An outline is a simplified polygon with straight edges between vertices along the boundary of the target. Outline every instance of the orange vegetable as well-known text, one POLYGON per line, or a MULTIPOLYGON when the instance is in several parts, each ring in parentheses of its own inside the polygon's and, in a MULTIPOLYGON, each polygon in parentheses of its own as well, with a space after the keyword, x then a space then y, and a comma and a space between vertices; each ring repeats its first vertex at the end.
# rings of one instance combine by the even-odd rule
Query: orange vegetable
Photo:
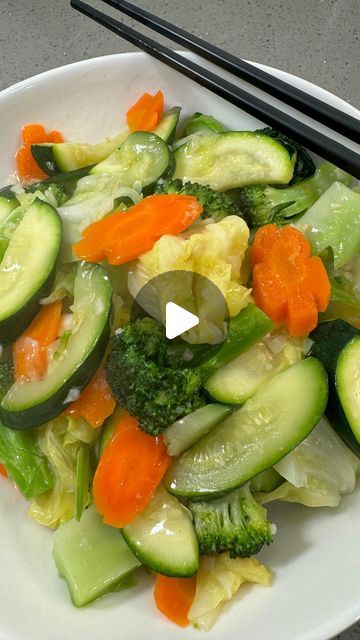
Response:
POLYGON ((46 305, 44 305, 30 326, 26 330, 13 344, 14 375, 16 380, 30 381, 42 379, 46 373, 47 365, 47 347, 56 340, 59 334, 61 315, 62 303, 59 301, 46 305))
POLYGON ((126 212, 116 212, 88 226, 83 233, 83 239, 73 245, 73 249, 77 256, 91 262, 100 262, 106 258, 110 264, 119 265, 134 259, 143 253, 151 249, 156 241, 164 234, 176 235, 192 224, 202 214, 202 205, 192 196, 163 194, 165 195, 153 195, 145 198, 126 212))
POLYGON ((5 467, 3 466, 5 465, 0 464, 0 475, 3 475, 1 476, 7 477, 7 472, 5 467))
POLYGON ((191 606, 195 596, 196 588, 196 575, 189 578, 184 578, 168 577, 157 573, 154 595, 157 608, 169 619, 180 626, 184 627, 189 624, 188 615, 191 606))
POLYGON ((105 373, 105 369, 102 365, 90 382, 81 393, 78 399, 69 406, 66 412, 77 417, 81 416, 94 428, 100 427, 107 417, 111 415, 115 409, 116 403, 112 395, 105 373))
POLYGON ((20 147, 16 155, 16 160, 17 170, 21 181, 26 182, 33 179, 41 180, 48 177, 39 167, 31 152, 31 145, 36 144, 50 142, 56 143, 64 141, 60 132, 56 131, 51 131, 47 134, 43 126, 39 124, 27 124, 22 129, 22 134, 23 146, 20 147))
POLYGON ((160 483, 169 465, 171 458, 167 455, 165 446, 161 436, 154 437, 147 434, 140 429, 135 418, 125 414, 120 419, 114 435, 101 457, 94 477, 93 486, 94 501, 98 512, 102 515, 105 523, 114 527, 121 528, 132 521, 136 515, 142 511, 149 502, 155 490, 160 483))
POLYGON ((141 97, 128 111, 126 115, 127 124, 130 131, 153 131, 163 116, 164 108, 164 97, 162 92, 158 91, 154 96, 148 93, 144 93, 141 97))
POLYGON ((291 336, 304 336, 314 329, 318 322, 318 311, 325 311, 328 305, 330 297, 330 283, 324 266, 320 258, 310 256, 310 244, 304 235, 296 229, 290 226, 279 228, 273 224, 269 224, 260 228, 256 233, 252 248, 253 276, 253 294, 257 305, 277 324, 286 323, 291 336))

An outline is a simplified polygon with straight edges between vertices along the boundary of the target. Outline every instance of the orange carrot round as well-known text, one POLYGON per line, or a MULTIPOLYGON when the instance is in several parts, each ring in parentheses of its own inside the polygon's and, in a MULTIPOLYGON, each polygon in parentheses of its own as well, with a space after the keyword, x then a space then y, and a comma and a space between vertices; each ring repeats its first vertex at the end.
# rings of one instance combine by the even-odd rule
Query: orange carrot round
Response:
POLYGON ((42 379, 46 373, 47 365, 47 352, 46 348, 55 341, 59 334, 62 304, 59 300, 48 305, 44 305, 30 326, 26 330, 14 343, 12 348, 14 364, 14 375, 16 380, 30 381, 42 379))
POLYGON ((169 619, 178 625, 183 627, 188 626, 189 622, 188 617, 189 611, 195 596, 196 588, 196 575, 189 578, 176 578, 157 574, 154 592, 154 596, 157 608, 169 619))
POLYGON ((66 413, 77 417, 81 416, 94 428, 101 427, 106 418, 110 416, 114 411, 116 404, 106 377, 104 368, 102 365, 90 382, 81 393, 78 399, 67 408, 66 413))
POLYGON ((291 336, 303 336, 309 333, 316 327, 318 320, 318 312, 326 310, 330 297, 330 283, 324 266, 320 258, 311 256, 309 242, 301 232, 290 226, 279 228, 273 223, 262 227, 256 232, 252 249, 253 275, 253 294, 257 305, 277 324, 286 323, 291 336))
POLYGON ((100 262, 106 258, 110 264, 117 265, 122 264, 134 259, 152 248, 155 242, 164 234, 175 235, 183 231, 195 221, 202 214, 202 205, 192 196, 174 194, 166 194, 162 195, 153 195, 145 198, 126 212, 116 212, 90 225, 83 233, 83 239, 74 245, 73 249, 78 257, 91 262, 100 262))
POLYGON ((126 115, 127 124, 130 131, 153 131, 163 116, 164 108, 164 97, 162 92, 158 91, 154 96, 148 93, 144 93, 140 98, 128 111, 126 115))
POLYGON ((0 464, 0 475, 4 476, 2 477, 7 477, 7 473, 6 469, 4 465, 0 464))
POLYGON ((60 132, 54 130, 46 133, 45 128, 40 124, 27 124, 22 129, 22 136, 23 146, 20 147, 16 155, 16 160, 17 170, 21 181, 26 182, 33 179, 42 180, 48 177, 41 169, 32 155, 31 150, 31 145, 49 142, 57 143, 63 141, 63 138, 60 132))
POLYGON ((114 435, 101 457, 94 477, 93 486, 94 502, 105 523, 114 527, 121 528, 130 523, 148 504, 155 490, 160 483, 169 465, 171 458, 167 455, 165 446, 161 436, 154 437, 147 434, 140 429, 136 419, 126 414, 120 420, 114 435))

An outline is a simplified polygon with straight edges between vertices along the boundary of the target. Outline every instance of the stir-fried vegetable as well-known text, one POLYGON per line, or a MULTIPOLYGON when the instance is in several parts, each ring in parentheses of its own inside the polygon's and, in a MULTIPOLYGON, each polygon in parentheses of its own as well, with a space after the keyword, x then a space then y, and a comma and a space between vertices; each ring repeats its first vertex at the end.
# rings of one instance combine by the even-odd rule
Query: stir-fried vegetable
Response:
POLYGON ((161 119, 164 111, 164 94, 159 90, 154 96, 148 93, 144 93, 136 103, 127 111, 126 118, 130 131, 153 131, 161 119))
POLYGON ((31 151, 31 145, 46 142, 62 142, 63 140, 61 133, 57 131, 46 132, 43 126, 39 124, 28 124, 23 127, 22 132, 22 140, 23 144, 19 149, 16 155, 16 161, 18 173, 21 181, 26 182, 32 179, 40 180, 44 179, 48 176, 42 171, 33 157, 31 151))

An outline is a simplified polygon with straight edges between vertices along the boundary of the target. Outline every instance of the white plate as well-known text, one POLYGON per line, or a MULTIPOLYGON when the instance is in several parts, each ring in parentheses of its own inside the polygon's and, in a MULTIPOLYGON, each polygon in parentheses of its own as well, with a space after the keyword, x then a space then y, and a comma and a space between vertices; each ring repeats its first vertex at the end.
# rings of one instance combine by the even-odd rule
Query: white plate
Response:
MULTIPOLYGON (((262 558, 274 572, 273 588, 245 587, 224 611, 212 631, 204 635, 190 628, 183 630, 168 622, 154 607, 150 578, 144 578, 135 589, 109 596, 80 611, 71 605, 65 582, 59 579, 51 556, 52 534, 26 518, 26 506, 21 498, 5 480, 0 479, 0 640, 138 640, 145 635, 147 640, 199 639, 252 640, 326 640, 360 618, 360 491, 344 498, 339 509, 313 510, 286 504, 273 506, 269 512, 279 528, 276 542, 262 553, 262 558)), ((67 138, 94 142, 118 132, 123 125, 125 111, 143 91, 164 90, 167 105, 181 104, 186 112, 199 111, 210 113, 234 128, 254 128, 260 125, 257 121, 162 65, 140 53, 104 57, 77 63, 36 76, 0 93, 0 185, 4 184, 12 168, 12 160, 19 141, 19 130, 25 122, 39 121, 50 127, 59 128, 67 138)), ((280 71, 270 71, 357 117, 359 112, 343 101, 318 87, 280 71)))

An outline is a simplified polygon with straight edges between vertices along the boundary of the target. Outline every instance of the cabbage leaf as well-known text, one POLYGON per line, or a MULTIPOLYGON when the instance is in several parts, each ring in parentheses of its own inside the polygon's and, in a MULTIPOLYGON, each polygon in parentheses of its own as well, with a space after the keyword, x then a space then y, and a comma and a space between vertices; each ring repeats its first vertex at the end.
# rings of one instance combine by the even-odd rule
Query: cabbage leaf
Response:
POLYGON ((239 558, 231 559, 227 552, 213 557, 203 556, 200 561, 200 566, 197 577, 195 597, 188 615, 189 621, 196 627, 203 630, 207 630, 211 628, 219 615, 222 607, 225 602, 233 598, 243 583, 257 583, 268 587, 271 583, 271 572, 255 558, 239 558))
POLYGON ((334 507, 339 504, 342 495, 350 493, 355 489, 356 477, 360 469, 360 461, 348 448, 334 431, 325 418, 322 418, 311 434, 290 453, 273 467, 286 480, 271 493, 259 493, 254 496, 262 504, 277 500, 299 503, 309 507, 334 507))
POLYGON ((39 445, 38 433, 38 429, 31 429, 24 431, 13 430, 0 423, 0 461, 5 467, 8 474, 25 498, 33 498, 51 490, 54 484, 54 478, 47 460, 39 445))
POLYGON ((29 516, 41 524, 54 529, 74 517, 76 486, 76 473, 77 453, 82 443, 93 444, 98 434, 83 418, 75 418, 69 415, 63 414, 39 428, 39 445, 42 452, 46 457, 53 472, 55 481, 52 489, 32 501, 29 510, 29 516))
MULTIPOLYGON (((164 235, 156 242, 151 250, 140 257, 129 271, 128 287, 134 298, 146 283, 158 275, 173 271, 186 271, 189 281, 179 278, 179 284, 172 276, 169 285, 171 289, 171 300, 199 316, 203 322, 186 333, 186 340, 191 343, 204 343, 215 344, 221 342, 225 336, 224 320, 226 313, 226 305, 215 307, 212 290, 207 291, 203 281, 199 287, 196 278, 192 278, 191 272, 205 277, 214 283, 224 296, 231 316, 235 316, 249 304, 251 291, 242 284, 241 270, 244 260, 249 238, 249 230, 244 220, 236 216, 229 216, 216 223, 208 221, 195 225, 184 234, 177 236, 164 235)), ((148 297, 150 301, 145 310, 159 321, 164 321, 168 290, 162 278, 157 288, 156 281, 149 286, 155 288, 153 292, 149 291, 148 297), (150 303, 155 300, 157 304, 150 303)))

